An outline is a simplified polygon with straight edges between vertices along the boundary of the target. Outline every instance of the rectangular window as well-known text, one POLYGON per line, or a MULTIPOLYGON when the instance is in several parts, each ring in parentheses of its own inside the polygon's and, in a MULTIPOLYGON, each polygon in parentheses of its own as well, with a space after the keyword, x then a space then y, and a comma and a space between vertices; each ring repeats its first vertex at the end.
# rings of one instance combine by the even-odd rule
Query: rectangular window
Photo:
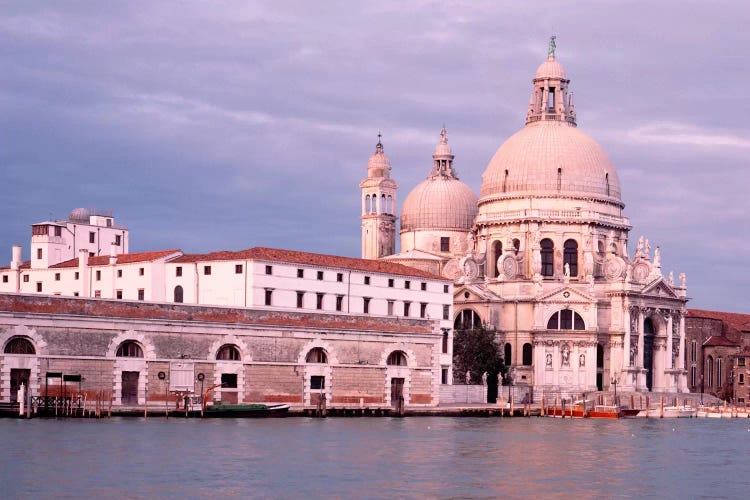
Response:
POLYGON ((89 242, 91 243, 95 243, 95 232, 90 232, 89 235, 89 242))
POLYGON ((403 313, 404 317, 409 317, 410 313, 410 309, 411 303, 409 302, 404 302, 403 307, 403 313))
POLYGON ((319 310, 323 309, 323 302, 324 294, 322 293, 317 293, 316 296, 316 308, 319 310))
POLYGON ((449 285, 445 284, 443 288, 444 288, 444 293, 449 293, 449 285))
POLYGON ((343 303, 343 296, 339 295, 340 296, 336 296, 336 311, 342 311, 343 303))
POLYGON ((420 318, 426 318, 427 303, 420 303, 420 318))
POLYGON ((221 388, 237 388, 237 378, 238 380, 237 374, 231 373, 221 373, 221 388))
POLYGON ((42 225, 40 226, 32 226, 32 235, 35 236, 47 236, 48 234, 48 226, 42 225))
POLYGON ((697 343, 694 339, 691 343, 691 362, 695 362, 697 358, 697 343))
POLYGON ((297 308, 303 308, 304 294, 305 293, 301 291, 297 291, 297 298, 296 305, 297 303, 297 308))
POLYGON ((272 290, 270 289, 265 289, 265 305, 269 306, 272 305, 272 290))
POLYGON ((211 275, 211 266, 204 266, 204 275, 211 275))
POLYGON ((241 264, 236 264, 235 267, 235 274, 242 274, 243 272, 243 265, 241 264))
POLYGON ((96 277, 96 281, 100 281, 101 279, 101 271, 99 270, 97 270, 95 274, 96 277))
POLYGON ((737 400, 738 403, 742 403, 743 405, 745 403, 745 399, 742 397, 738 397, 737 400))
POLYGON ((441 384, 445 385, 446 384, 448 383, 448 369, 446 368, 442 368, 441 371, 441 384))
POLYGON ((37 259, 42 259, 43 255, 43 250, 40 248, 38 248, 37 251, 37 259))
POLYGON ((738 366, 746 366, 746 364, 745 357, 738 357, 738 366))
POLYGON ((56 225, 54 229, 55 237, 61 237, 62 233, 62 227, 56 225))
POLYGON ((325 377, 323 376, 311 376, 310 383, 310 389, 313 390, 324 390, 325 388, 325 377))
POLYGON ((744 385, 745 381, 745 379, 744 374, 740 373, 738 378, 738 382, 740 385, 744 385))
POLYGON ((145 272, 145 269, 143 268, 139 268, 139 274, 140 276, 144 276, 145 272))
POLYGON ((61 277, 61 274, 59 273, 55 273, 54 279, 56 280, 54 281, 60 281, 61 277))
POLYGON ((78 280, 79 278, 79 273, 77 270, 74 274, 74 280, 78 280))
POLYGON ((337 282, 343 282, 343 273, 337 273, 337 282))
POLYGON ((95 290, 94 293, 94 297, 97 298, 101 298, 101 290, 95 290))
POLYGON ((36 291, 38 292, 42 292, 42 282, 37 282, 36 285, 36 291))
POLYGON ((23 275, 23 282, 29 282, 29 275, 27 274, 25 275, 23 275))
POLYGON ((394 286, 394 279, 390 278, 389 280, 388 278, 388 287, 393 288, 394 286))
POLYGON ((112 219, 107 219, 106 222, 106 226, 108 227, 112 227, 112 223, 113 223, 112 219))
POLYGON ((410 289, 410 281, 408 280, 407 279, 404 283, 404 288, 406 289, 410 289))
POLYGON ((73 295, 74 297, 78 297, 79 296, 79 292, 74 292, 73 295))
POLYGON ((139 301, 143 301, 145 298, 145 290, 143 289, 138 289, 138 299, 139 301))
POLYGON ((304 278, 304 269, 298 268, 297 271, 297 277, 300 278, 304 278))
POLYGON ((114 244, 116 246, 121 246, 121 235, 115 235, 114 244))
POLYGON ((120 300, 123 298, 123 294, 122 290, 117 290, 116 293, 116 297, 119 301, 120 300))
POLYGON ((3 283, 8 283, 8 277, 7 275, 3 275, 2 278, 3 283))
POLYGON ((449 252, 450 250, 450 238, 448 237, 441 237, 440 240, 440 251, 443 252, 449 252))
POLYGON ((387 313, 390 317, 391 316, 394 314, 394 301, 392 300, 388 300, 387 303, 387 313))
POLYGON ((422 282, 420 287, 421 291, 426 291, 427 289, 427 283, 423 282, 422 282))
POLYGON ((365 297, 363 299, 363 313, 365 314, 369 314, 369 307, 371 298, 365 297))
POLYGON ((560 330, 573 330, 573 311, 569 309, 564 309, 560 311, 560 330))
POLYGON ((450 309, 449 305, 443 305, 443 318, 444 320, 448 320, 449 319, 450 309))
POLYGON ((271 275, 272 273, 272 266, 270 265, 266 265, 265 268, 265 274, 267 275, 271 275))
POLYGON ((317 271, 317 280, 322 280, 324 279, 324 275, 323 271, 317 271))
POLYGON ((442 346, 442 353, 448 353, 449 341, 449 336, 448 329, 443 329, 442 346))
POLYGON ((370 276, 365 276, 364 279, 364 284, 366 285, 370 285, 370 276))
POLYGON ((183 270, 181 266, 177 266, 175 269, 175 276, 179 277, 183 276, 182 275, 183 270))
POLYGON ((123 273, 121 269, 118 269, 117 272, 117 277, 120 278, 122 277, 123 273))

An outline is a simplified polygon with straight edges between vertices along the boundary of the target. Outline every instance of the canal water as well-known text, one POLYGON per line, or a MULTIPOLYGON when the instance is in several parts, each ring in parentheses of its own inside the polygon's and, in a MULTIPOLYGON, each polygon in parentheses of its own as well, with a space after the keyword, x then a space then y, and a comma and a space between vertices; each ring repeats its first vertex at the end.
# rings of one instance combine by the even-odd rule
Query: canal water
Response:
POLYGON ((542 497, 597 498, 630 497, 675 498, 746 498, 750 489, 750 419, 625 419, 614 421, 535 418, 370 418, 202 420, 116 418, 99 420, 0 420, 0 497, 5 498, 383 498, 519 498, 542 497))

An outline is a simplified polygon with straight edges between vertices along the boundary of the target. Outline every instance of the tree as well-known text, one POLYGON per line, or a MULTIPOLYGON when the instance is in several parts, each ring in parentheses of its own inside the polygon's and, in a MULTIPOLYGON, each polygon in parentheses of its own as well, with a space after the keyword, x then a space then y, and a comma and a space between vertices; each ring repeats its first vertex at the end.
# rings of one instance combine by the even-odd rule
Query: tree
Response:
POLYGON ((495 341, 495 333, 482 326, 480 328, 469 330, 456 330, 454 337, 454 373, 459 377, 463 377, 468 370, 471 374, 471 383, 480 383, 483 372, 488 372, 488 384, 496 385, 498 372, 504 375, 507 371, 500 348, 495 341))

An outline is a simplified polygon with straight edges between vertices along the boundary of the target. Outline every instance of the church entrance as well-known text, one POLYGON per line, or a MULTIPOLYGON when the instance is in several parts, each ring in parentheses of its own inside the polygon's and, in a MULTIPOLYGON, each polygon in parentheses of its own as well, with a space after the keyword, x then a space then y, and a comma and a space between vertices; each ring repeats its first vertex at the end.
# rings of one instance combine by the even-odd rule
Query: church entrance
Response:
POLYGON ((644 321, 644 344, 643 367, 646 371, 646 387, 648 391, 651 391, 653 386, 653 368, 654 354, 653 350, 654 334, 654 328, 652 320, 649 318, 644 321))
POLYGON ((403 398, 404 386, 405 378, 391 378, 391 406, 394 408, 400 408, 399 404, 403 404, 403 398))
POLYGON ((596 384, 598 392, 603 390, 604 359, 604 350, 602 344, 597 344, 596 359, 596 384))

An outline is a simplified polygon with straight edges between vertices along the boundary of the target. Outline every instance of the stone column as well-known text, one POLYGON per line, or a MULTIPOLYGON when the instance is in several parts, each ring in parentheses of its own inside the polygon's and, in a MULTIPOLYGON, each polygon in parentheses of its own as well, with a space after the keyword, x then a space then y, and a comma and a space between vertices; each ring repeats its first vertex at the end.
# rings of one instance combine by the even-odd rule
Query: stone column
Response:
POLYGON ((645 319, 644 308, 638 308, 638 319, 637 323, 638 333, 638 351, 637 358, 635 362, 635 367, 639 369, 637 377, 636 390, 646 390, 646 384, 645 373, 643 373, 644 367, 644 329, 645 319))
POLYGON ((653 358, 652 391, 655 392, 665 392, 665 368, 666 364, 665 357, 667 355, 666 346, 666 339, 663 337, 655 337, 653 343, 653 358))
POLYGON ((680 371, 678 378, 678 385, 677 390, 680 392, 689 392, 687 384, 687 374, 685 370, 685 325, 684 312, 681 311, 679 321, 679 352, 677 358, 677 367, 680 371))
POLYGON ((666 348, 667 352, 666 369, 672 369, 673 367, 672 353, 673 347, 673 312, 669 310, 667 318, 667 341, 666 348))
POLYGON ((625 369, 630 366, 630 341, 631 333, 630 331, 631 327, 630 310, 629 306, 624 307, 623 324, 624 328, 623 351, 623 364, 622 368, 625 369))

